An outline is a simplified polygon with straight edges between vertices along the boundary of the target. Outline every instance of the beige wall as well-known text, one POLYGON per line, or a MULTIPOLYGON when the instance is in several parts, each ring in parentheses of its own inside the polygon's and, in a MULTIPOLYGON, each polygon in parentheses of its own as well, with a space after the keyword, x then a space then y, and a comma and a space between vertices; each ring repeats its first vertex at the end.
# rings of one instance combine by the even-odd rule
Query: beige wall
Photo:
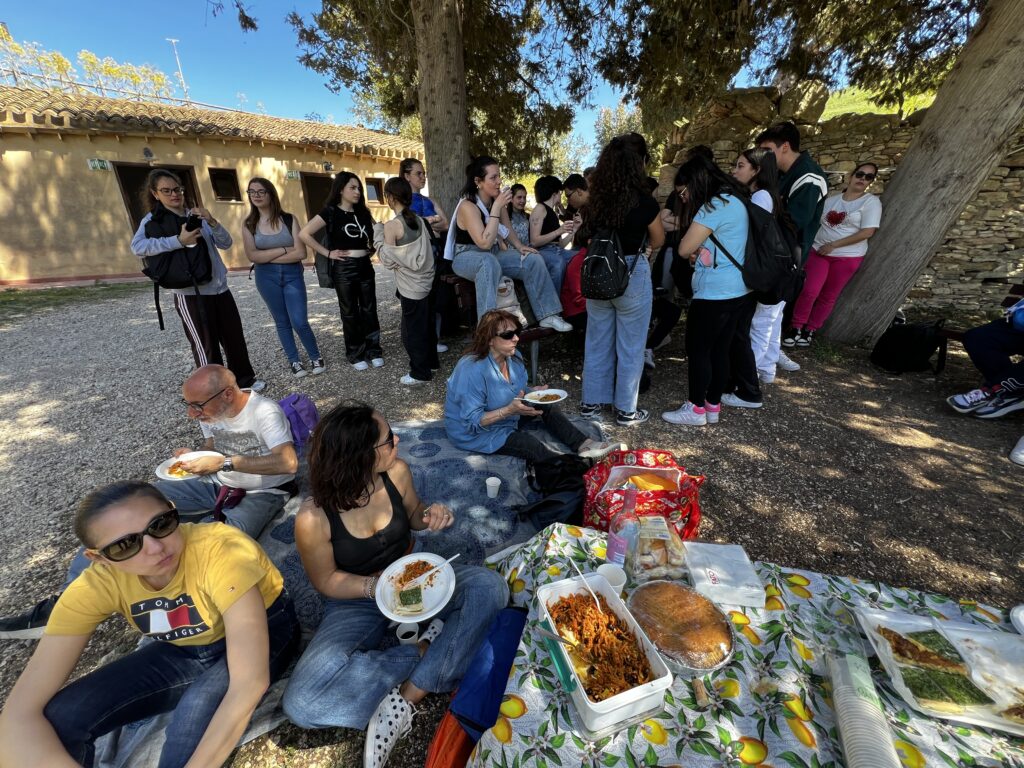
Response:
MULTIPOLYGON (((398 173, 399 159, 316 151, 267 143, 213 139, 122 137, 43 133, 33 135, 5 132, 0 141, 0 284, 77 279, 139 274, 139 261, 131 252, 132 224, 114 171, 90 171, 87 161, 90 157, 119 162, 144 163, 144 148, 152 150, 154 168, 163 164, 192 166, 203 203, 235 238, 235 246, 221 253, 229 267, 249 266, 241 246, 240 230, 249 205, 244 202, 216 202, 207 168, 235 168, 243 196, 247 180, 255 175, 271 179, 281 195, 283 207, 305 222, 307 213, 300 179, 286 180, 288 170, 322 174, 325 160, 334 164, 333 172, 351 171, 363 178, 387 178, 398 173)), ((379 221, 391 217, 388 208, 371 204, 370 210, 379 221)))

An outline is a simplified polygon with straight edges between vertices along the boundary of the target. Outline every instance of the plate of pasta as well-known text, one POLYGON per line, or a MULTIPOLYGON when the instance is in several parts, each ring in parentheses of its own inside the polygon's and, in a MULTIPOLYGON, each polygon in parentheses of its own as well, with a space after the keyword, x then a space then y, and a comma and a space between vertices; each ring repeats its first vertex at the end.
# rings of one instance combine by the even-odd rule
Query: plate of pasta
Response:
POLYGON ((375 599, 378 607, 387 618, 400 623, 411 622, 421 622, 434 616, 446 605, 454 592, 456 580, 454 569, 443 557, 432 553, 416 552, 396 560, 381 573, 377 583, 375 599), (438 565, 443 566, 417 586, 406 588, 409 584, 438 565))

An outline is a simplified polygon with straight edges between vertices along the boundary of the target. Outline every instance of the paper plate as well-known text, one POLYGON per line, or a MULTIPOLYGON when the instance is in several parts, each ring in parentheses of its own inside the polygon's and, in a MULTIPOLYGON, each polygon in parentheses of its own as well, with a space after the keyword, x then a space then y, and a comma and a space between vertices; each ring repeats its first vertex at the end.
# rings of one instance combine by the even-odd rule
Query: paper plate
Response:
POLYGON ((551 406, 561 402, 567 398, 568 394, 565 390, 550 388, 527 393, 522 399, 525 403, 542 407, 551 406), (558 400, 539 401, 536 398, 543 396, 549 397, 552 395, 558 395, 558 400))
POLYGON ((207 456, 223 456, 219 453, 214 451, 192 451, 176 457, 172 457, 166 460, 156 467, 154 471, 157 477, 163 480, 176 481, 195 478, 201 475, 190 474, 183 476, 177 476, 169 474, 167 470, 176 462, 183 461, 188 461, 207 456))
POLYGON ((1024 604, 1020 604, 1010 610, 1009 618, 1012 625, 1018 633, 1024 635, 1024 604))
POLYGON ((408 555, 397 560, 381 573, 376 590, 376 603, 382 614, 391 620, 401 623, 421 622, 432 617, 446 605, 454 592, 456 580, 454 570, 450 564, 445 563, 446 558, 432 553, 421 552, 408 555), (444 563, 443 567, 427 580, 431 583, 423 585, 423 610, 417 614, 397 613, 394 609, 398 602, 397 591, 395 582, 408 564, 416 561, 426 561, 433 567, 444 563))

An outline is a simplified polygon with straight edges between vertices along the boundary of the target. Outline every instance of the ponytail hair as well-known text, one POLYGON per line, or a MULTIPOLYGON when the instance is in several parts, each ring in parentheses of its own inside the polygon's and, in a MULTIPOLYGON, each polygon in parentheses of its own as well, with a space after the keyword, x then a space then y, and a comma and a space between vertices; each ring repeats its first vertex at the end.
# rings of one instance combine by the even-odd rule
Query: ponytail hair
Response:
POLYGON ((386 199, 390 198, 395 203, 402 206, 400 214, 407 226, 414 231, 419 229, 418 218, 411 208, 412 202, 412 189, 408 181, 402 177, 392 177, 387 180, 383 190, 386 199))
POLYGON ((460 193, 460 197, 475 201, 477 193, 477 179, 483 179, 486 173, 486 168, 492 165, 498 165, 498 161, 491 157, 484 154, 473 159, 465 168, 466 181, 464 186, 460 193))

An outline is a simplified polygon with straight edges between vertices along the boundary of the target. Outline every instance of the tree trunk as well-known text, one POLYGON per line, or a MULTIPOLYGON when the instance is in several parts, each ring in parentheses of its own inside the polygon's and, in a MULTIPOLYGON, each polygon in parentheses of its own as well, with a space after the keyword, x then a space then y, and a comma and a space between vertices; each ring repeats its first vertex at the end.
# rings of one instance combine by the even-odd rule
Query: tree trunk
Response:
POLYGON ((958 61, 939 90, 905 156, 883 195, 884 216, 878 232, 871 240, 868 257, 843 294, 824 332, 828 338, 846 343, 873 342, 880 336, 964 207, 974 196, 1005 154, 1009 141, 1024 118, 1024 0, 990 0, 958 61))
POLYGON ((429 178, 429 193, 451 217, 458 193, 464 179, 464 169, 469 161, 469 126, 466 102, 466 81, 464 67, 461 0, 411 0, 419 77, 418 99, 429 178))

